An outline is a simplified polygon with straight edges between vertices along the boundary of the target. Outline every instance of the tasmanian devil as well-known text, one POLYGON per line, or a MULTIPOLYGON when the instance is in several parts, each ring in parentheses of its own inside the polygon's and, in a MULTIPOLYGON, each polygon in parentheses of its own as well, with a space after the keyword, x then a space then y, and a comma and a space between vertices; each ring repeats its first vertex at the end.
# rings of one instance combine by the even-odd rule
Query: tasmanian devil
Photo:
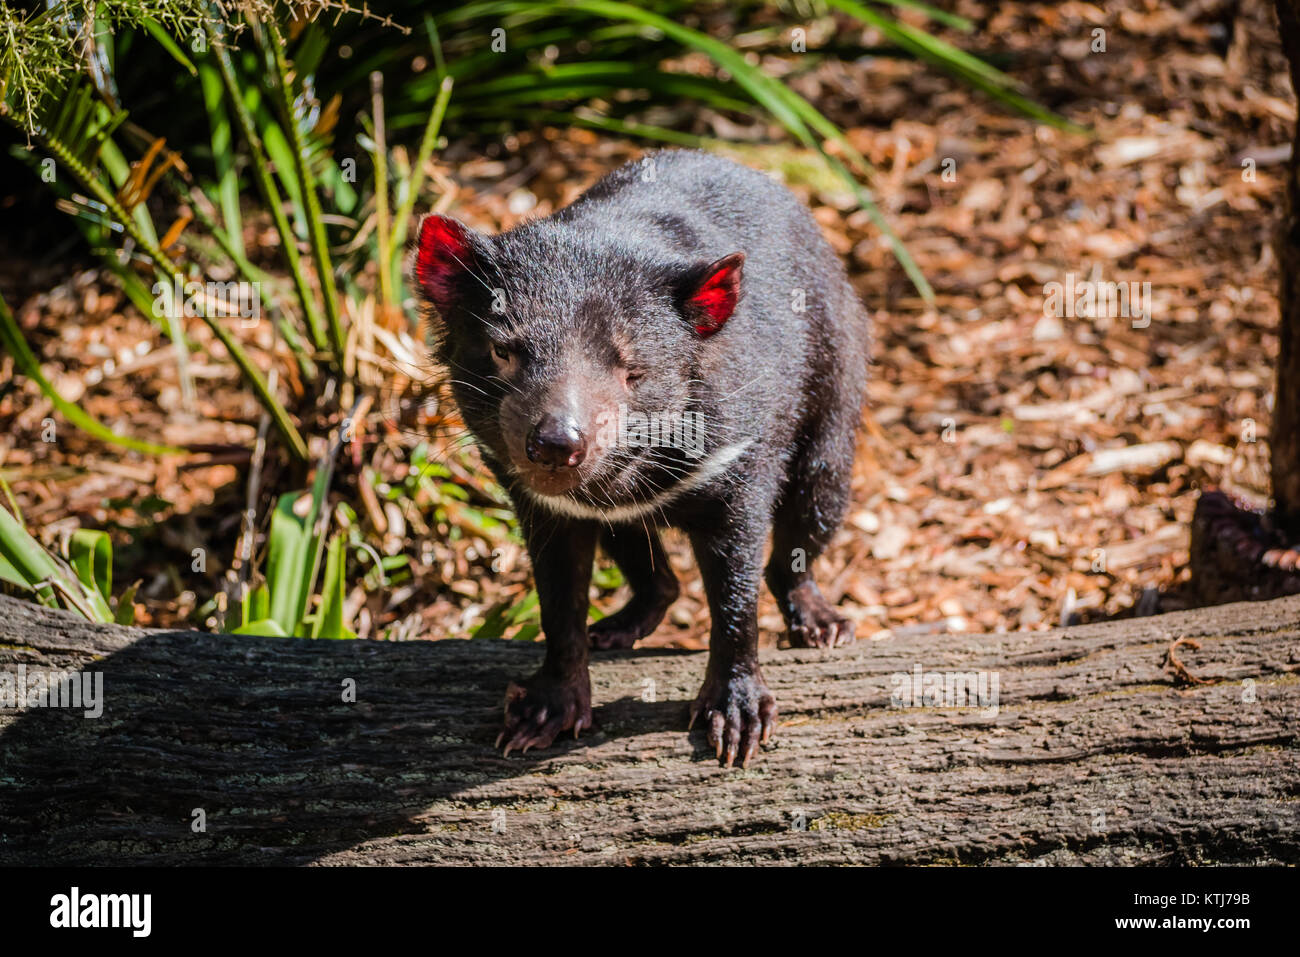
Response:
POLYGON ((868 366, 869 318, 810 213, 790 191, 762 173, 699 151, 663 151, 618 168, 561 211, 489 238, 450 218, 430 214, 421 224, 414 263, 416 285, 432 312, 435 356, 449 370, 454 397, 488 464, 515 504, 533 568, 547 650, 539 672, 507 689, 501 744, 509 750, 548 746, 561 731, 592 726, 588 648, 626 648, 654 631, 679 592, 657 528, 676 525, 689 535, 712 614, 708 667, 689 719, 704 718, 710 743, 726 765, 748 761, 770 736, 778 710, 757 663, 757 602, 768 531, 774 541, 765 574, 796 646, 835 646, 853 641, 853 625, 825 600, 811 574, 812 563, 834 534, 846 507, 868 366), (587 626, 588 590, 598 541, 631 585, 631 598, 620 611, 587 626))

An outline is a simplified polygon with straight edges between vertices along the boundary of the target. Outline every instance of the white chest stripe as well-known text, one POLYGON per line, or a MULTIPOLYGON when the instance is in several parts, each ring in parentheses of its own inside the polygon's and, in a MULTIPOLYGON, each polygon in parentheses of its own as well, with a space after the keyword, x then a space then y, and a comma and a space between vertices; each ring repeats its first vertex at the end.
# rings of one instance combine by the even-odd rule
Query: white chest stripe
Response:
POLYGON ((707 483, 719 475, 751 446, 753 439, 720 448, 704 459, 694 471, 671 487, 659 493, 647 501, 634 504, 602 508, 588 505, 564 496, 544 495, 524 486, 531 498, 553 511, 570 518, 593 519, 607 523, 626 522, 656 512, 684 494, 707 483))

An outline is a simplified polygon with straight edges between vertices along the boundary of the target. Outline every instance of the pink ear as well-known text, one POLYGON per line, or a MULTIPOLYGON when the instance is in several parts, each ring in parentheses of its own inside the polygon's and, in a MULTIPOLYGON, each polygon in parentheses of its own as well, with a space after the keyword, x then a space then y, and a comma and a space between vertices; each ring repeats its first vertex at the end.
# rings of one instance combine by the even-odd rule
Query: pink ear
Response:
POLYGON ((440 311, 444 311, 453 303, 457 277, 469 269, 473 262, 472 235, 469 229, 454 219, 439 215, 428 215, 421 224, 416 257, 416 278, 420 288, 440 311))
POLYGON ((703 280, 689 295, 684 304, 686 316, 693 323, 698 334, 706 338, 718 332, 731 316, 740 298, 744 253, 737 252, 716 261, 702 270, 703 280))

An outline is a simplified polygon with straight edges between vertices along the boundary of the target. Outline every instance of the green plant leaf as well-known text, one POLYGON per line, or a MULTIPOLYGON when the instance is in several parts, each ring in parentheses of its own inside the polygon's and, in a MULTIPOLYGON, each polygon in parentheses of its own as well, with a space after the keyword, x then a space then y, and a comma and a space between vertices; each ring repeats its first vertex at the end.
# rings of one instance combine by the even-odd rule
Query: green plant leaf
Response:
POLYGON ((534 642, 542 630, 539 624, 528 624, 519 629, 511 640, 530 642, 534 642))
POLYGON ((141 582, 137 581, 130 586, 117 600, 114 621, 120 625, 130 626, 134 624, 135 618, 135 610, 134 599, 141 582))
POLYGON ((112 550, 111 539, 105 531, 92 529, 76 529, 68 542, 68 558, 81 583, 88 589, 96 590, 106 603, 112 595, 112 550))
POLYGON ((319 504, 314 495, 308 514, 300 517, 293 508, 303 496, 302 491, 280 495, 271 520, 266 574, 269 593, 269 617, 277 623, 286 635, 293 634, 300 628, 309 601, 317 551, 313 527, 319 511, 319 504))
MULTIPOLYGON (((437 142, 453 89, 453 79, 446 75, 442 81, 434 107, 424 131, 418 151, 406 180, 397 185, 401 198, 393 223, 393 232, 390 244, 392 259, 388 267, 392 271, 395 281, 400 281, 405 253, 405 243, 413 212, 424 178, 424 168, 437 142)), ((426 17, 426 23, 432 31, 432 21, 426 17)), ((441 60, 440 48, 435 47, 441 60)))
POLYGON ((251 590, 248 605, 248 617, 251 621, 270 617, 270 592, 267 584, 263 583, 251 590))
POLYGON ((258 619, 234 629, 229 633, 239 635, 252 635, 270 637, 289 637, 276 620, 270 618, 258 619))
POLYGON ((19 505, 8 483, 0 473, 0 493, 3 493, 4 498, 17 521, 21 525, 25 525, 25 521, 19 505))
POLYGON ((233 133, 225 102, 225 91, 220 71, 211 60, 204 60, 199 68, 203 103, 207 112, 211 134, 212 156, 218 179, 218 197, 228 242, 241 256, 245 255, 242 233, 242 219, 239 202, 240 198, 239 183, 233 146, 233 133))
POLYGON ((485 614, 483 622, 470 633, 470 639, 492 639, 501 638, 511 623, 510 615, 512 608, 509 599, 493 604, 485 614))
POLYGON ((311 634, 312 638, 341 639, 355 639, 357 635, 347 627, 344 619, 346 555, 344 548, 345 540, 343 534, 336 534, 331 538, 327 550, 326 565, 322 583, 322 602, 314 621, 311 634))
POLYGON ((0 576, 18 587, 33 591, 38 602, 49 607, 59 607, 61 603, 90 621, 112 622, 112 614, 96 589, 83 587, 73 570, 44 549, 5 508, 0 507, 0 576))
POLYGON ((285 56, 283 38, 274 20, 264 21, 267 38, 266 45, 269 49, 274 68, 274 89, 280 100, 279 105, 302 196, 310 246, 320 286, 329 341, 336 365, 343 369, 346 359, 345 336, 342 325, 339 298, 320 199, 304 133, 297 121, 294 108, 293 73, 285 56))
MULTIPOLYGON (((138 203, 132 213, 128 213, 118 201, 115 194, 96 172, 78 159, 65 143, 43 127, 35 134, 40 143, 55 156, 121 226, 173 286, 185 286, 184 277, 176 265, 160 247, 148 215, 147 203, 138 203)), ((286 411, 242 346, 219 319, 203 309, 200 316, 222 344, 250 387, 256 392, 259 402, 268 413, 295 459, 306 460, 306 444, 286 411)), ((117 169, 121 180, 125 161, 110 140, 103 140, 98 149, 107 170, 117 169)), ((78 418, 85 423, 95 421, 77 409, 78 418)), ((26 347, 19 335, 14 337, 25 351, 26 347)), ((0 113, 0 117, 14 124, 13 118, 0 113)), ((17 349, 13 343, 0 343, 17 349)), ((7 325, 0 321, 0 329, 7 325)), ((7 309, 0 312, 7 315, 7 309)))
MULTIPOLYGON (((213 50, 229 103, 251 156, 251 171, 262 198, 264 206, 271 215, 280 238, 280 246, 314 345, 320 350, 327 346, 325 327, 298 253, 297 238, 284 211, 282 198, 271 171, 271 162, 274 157, 278 175, 291 177, 293 165, 279 127, 265 114, 267 120, 260 133, 255 117, 261 118, 260 99, 255 86, 248 84, 241 88, 229 51, 218 43, 213 50), (269 138, 272 133, 277 137, 276 144, 286 147, 283 159, 275 158, 269 138)), ((210 37, 210 43, 220 38, 210 37)))
MULTIPOLYGON (((481 17, 498 17, 512 14, 583 13, 599 17, 636 23, 706 55, 730 74, 734 82, 803 144, 819 151, 838 176, 848 172, 826 149, 816 133, 834 142, 854 166, 869 174, 870 166, 844 134, 809 103, 777 79, 750 63, 741 52, 715 37, 682 25, 655 12, 615 0, 570 0, 564 4, 551 2, 522 4, 509 0, 486 0, 459 6, 446 17, 451 21, 481 17)), ((922 298, 933 302, 933 290, 906 248, 880 211, 870 191, 849 174, 848 183, 859 203, 883 233, 893 252, 922 298)))
POLYGON ((50 581, 59 576, 59 567, 40 544, 28 534, 6 509, 0 507, 0 556, 6 561, 7 575, 11 572, 16 576, 8 580, 37 593, 43 605, 58 606, 50 581))
POLYGON ((198 72, 194 64, 185 54, 168 33, 155 20, 144 20, 143 26, 158 43, 192 76, 197 76, 198 72))
POLYGON ((24 591, 33 591, 26 577, 20 573, 0 551, 0 580, 24 591))
POLYGON ((118 434, 102 424, 79 407, 63 398, 41 372, 38 361, 27 345, 21 330, 1 296, 0 298, 0 344, 14 359, 17 370, 34 382, 63 416, 76 427, 100 440, 151 455, 186 454, 185 450, 171 446, 153 444, 118 434))
POLYGON ((1087 133, 1085 129, 1038 104, 1017 92, 1015 80, 977 57, 921 30, 894 20, 854 0, 828 0, 830 5, 880 30, 885 37, 905 51, 952 74, 1015 110, 1038 121, 1075 133, 1087 133))
POLYGON ((949 13, 919 0, 874 0, 876 2, 903 9, 909 9, 921 12, 930 19, 967 33, 973 32, 975 25, 968 19, 956 14, 949 13))

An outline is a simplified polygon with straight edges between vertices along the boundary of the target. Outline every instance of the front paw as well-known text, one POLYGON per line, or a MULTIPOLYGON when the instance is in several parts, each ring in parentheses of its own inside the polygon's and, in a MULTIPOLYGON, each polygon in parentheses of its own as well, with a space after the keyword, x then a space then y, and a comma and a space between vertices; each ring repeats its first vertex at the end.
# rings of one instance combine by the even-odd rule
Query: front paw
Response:
POLYGON ((708 742, 715 747, 717 756, 725 767, 731 767, 739 755, 744 768, 757 752, 760 744, 769 741, 777 715, 775 700, 762 678, 758 665, 754 664, 742 667, 734 667, 717 675, 710 669, 692 707, 690 726, 702 715, 706 723, 708 742))
POLYGON ((544 748, 551 745, 558 734, 572 727, 575 740, 581 731, 592 726, 590 680, 584 668, 583 673, 557 678, 539 672, 521 684, 510 682, 506 693, 503 729, 496 742, 497 747, 504 745, 504 757, 517 748, 525 752, 532 747, 544 748))
POLYGON ((588 628, 590 644, 599 650, 630 649, 643 635, 642 623, 634 617, 626 614, 627 608, 592 623, 588 628))
POLYGON ((823 647, 830 648, 853 644, 855 627, 852 621, 838 612, 822 595, 815 584, 809 581, 795 588, 789 595, 790 611, 788 635, 792 647, 801 648, 823 647))
POLYGON ((627 607, 590 624, 588 629, 589 639, 593 647, 602 650, 631 649, 638 640, 654 632, 663 616, 663 611, 630 603, 627 607))
POLYGON ((590 641, 593 647, 604 650, 632 648, 635 642, 654 633, 678 593, 675 584, 671 587, 657 588, 651 596, 633 596, 624 607, 608 616, 592 623, 588 629, 590 641))

